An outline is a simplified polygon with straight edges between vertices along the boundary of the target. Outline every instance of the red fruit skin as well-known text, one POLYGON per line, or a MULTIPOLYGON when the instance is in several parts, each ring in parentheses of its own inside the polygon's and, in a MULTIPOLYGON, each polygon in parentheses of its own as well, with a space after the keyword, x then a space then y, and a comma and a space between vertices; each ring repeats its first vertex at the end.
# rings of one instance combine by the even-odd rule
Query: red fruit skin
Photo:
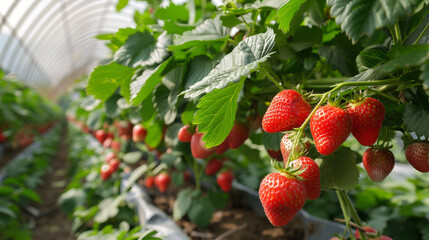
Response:
POLYGON ((144 186, 145 184, 146 188, 152 188, 154 185, 154 177, 152 176, 147 176, 144 181, 144 186))
POLYGON ((113 140, 112 138, 108 137, 103 143, 103 147, 106 148, 110 148, 113 140))
POLYGON ((183 125, 185 126, 181 127, 178 133, 178 139, 182 142, 190 142, 192 138, 192 134, 193 135, 189 128, 190 128, 190 125, 183 125))
POLYGON ((327 105, 319 108, 311 118, 310 121, 310 129, 314 139, 316 148, 321 155, 328 155, 332 153, 346 140, 350 133, 352 122, 350 116, 347 111, 337 107, 327 105))
MULTIPOLYGON (((280 148, 283 158, 282 158, 285 164, 287 163, 289 157, 292 152, 293 143, 289 137, 288 133, 286 133, 282 138, 280 144, 280 148)), ((309 143, 311 142, 305 142, 304 144, 300 144, 297 145, 295 149, 296 154, 297 153, 301 152, 302 148, 302 145, 306 148, 307 152, 309 149, 311 144, 309 143)))
POLYGON ((132 132, 132 140, 135 142, 143 142, 145 140, 147 133, 147 132, 142 125, 138 124, 134 126, 132 132))
POLYGON ((109 162, 109 165, 112 172, 113 173, 114 171, 115 173, 118 168, 120 163, 120 161, 118 159, 114 158, 115 159, 111 159, 109 162))
POLYGON ((277 160, 277 161, 281 161, 283 160, 281 150, 277 150, 267 149, 267 151, 270 157, 277 160))
POLYGON ((107 134, 104 130, 100 129, 96 131, 95 134, 94 133, 96 139, 102 144, 107 138, 107 134))
POLYGON ((168 173, 161 173, 157 175, 154 180, 155 185, 157 186, 160 191, 161 192, 165 192, 168 188, 169 185, 171 181, 171 179, 168 173))
POLYGON ((121 150, 121 142, 117 140, 113 140, 111 143, 111 147, 114 152, 120 152, 121 150))
POLYGON ((311 111, 311 107, 309 103, 297 92, 293 90, 283 90, 276 95, 272 100, 263 118, 262 122, 262 126, 265 131, 271 133, 279 132, 284 131, 288 131, 301 126, 301 125, 309 115, 311 111))
POLYGON ((189 171, 187 170, 186 169, 183 173, 183 177, 184 181, 189 181, 191 177, 191 175, 189 171))
POLYGON ((232 173, 227 171, 228 172, 223 172, 217 175, 217 183, 222 190, 222 191, 227 192, 228 192, 231 190, 233 178, 234 178, 232 173))
POLYGON ((116 158, 116 154, 114 152, 110 152, 106 155, 105 159, 105 163, 106 161, 107 163, 111 161, 111 160, 116 158))
POLYGON ((113 171, 111 169, 109 164, 104 164, 101 166, 100 173, 101 177, 103 181, 108 180, 106 179, 110 178, 113 173, 113 171))
POLYGON ((0 131, 0 142, 2 142, 6 140, 8 139, 3 135, 3 134, 1 130, 0 131))
POLYGON ((114 139, 114 137, 115 137, 113 132, 108 132, 107 134, 108 138, 114 139))
POLYGON ((227 138, 228 140, 228 144, 229 148, 234 149, 239 148, 245 141, 249 136, 249 129, 247 126, 240 124, 236 123, 231 130, 227 138))
POLYGON ((206 175, 210 176, 214 175, 221 169, 223 165, 222 161, 216 158, 212 158, 207 164, 205 170, 206 175))
POLYGON ((358 102, 354 103, 349 103, 346 111, 348 112, 352 120, 352 125, 351 132, 356 139, 361 145, 365 146, 369 146, 373 145, 376 141, 378 137, 384 118, 385 114, 385 108, 381 102, 373 98, 368 97, 358 102))
POLYGON ((204 159, 210 156, 216 151, 216 147, 210 148, 209 149, 205 147, 204 148, 204 144, 202 140, 204 134, 203 133, 195 132, 192 137, 191 140, 191 151, 194 158, 197 158, 204 159))
POLYGON ((227 138, 219 145, 218 145, 215 152, 217 153, 215 154, 222 155, 224 153, 229 149, 228 138, 227 138))
POLYGON ((408 145, 405 151, 406 158, 409 163, 417 170, 421 172, 425 173, 429 172, 429 142, 425 141, 421 142, 415 142, 408 145))
POLYGON ((303 183, 296 179, 291 177, 286 177, 285 175, 278 173, 270 173, 262 180, 259 189, 259 197, 263 206, 266 215, 271 224, 277 227, 287 224, 298 212, 298 211, 304 207, 306 191, 303 183))
POLYGON ((292 162, 294 168, 302 167, 301 168, 304 172, 298 175, 303 179, 301 181, 305 187, 306 191, 306 199, 314 200, 318 198, 319 197, 321 193, 320 176, 320 172, 319 167, 315 161, 308 157, 302 156, 292 162))
POLYGON ((393 169, 395 162, 394 155, 390 150, 386 149, 369 148, 364 152, 362 160, 365 169, 367 173, 371 180, 375 182, 379 182, 385 179, 390 173, 393 169))
MULTIPOLYGON (((378 231, 373 228, 368 226, 364 226, 363 229, 364 229, 366 233, 378 233, 376 232, 378 231)), ((355 238, 360 239, 361 237, 360 233, 357 229, 354 234, 355 238)))

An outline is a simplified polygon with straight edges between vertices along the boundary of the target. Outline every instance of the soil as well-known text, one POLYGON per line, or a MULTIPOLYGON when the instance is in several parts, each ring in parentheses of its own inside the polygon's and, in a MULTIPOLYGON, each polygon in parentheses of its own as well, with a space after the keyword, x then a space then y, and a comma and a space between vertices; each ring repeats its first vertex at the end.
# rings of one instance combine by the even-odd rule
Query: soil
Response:
MULTIPOLYGON (((200 229, 193 223, 189 221, 186 217, 176 222, 191 239, 200 240, 214 239, 217 240, 262 240, 260 239, 269 240, 300 240, 304 239, 304 232, 302 220, 297 218, 294 219, 285 226, 280 228, 272 226, 265 216, 258 216, 244 201, 244 193, 233 190, 230 195, 230 199, 228 205, 225 209, 218 211, 214 214, 210 224, 207 229, 200 229)), ((170 186, 169 190, 165 193, 161 193, 153 188, 147 191, 152 198, 155 205, 171 216, 172 216, 173 206, 179 188, 170 186)))
POLYGON ((34 225, 32 240, 56 240, 60 239, 65 240, 72 240, 76 238, 72 236, 71 229, 72 223, 65 213, 61 211, 57 203, 59 196, 64 192, 68 182, 67 181, 66 173, 69 165, 68 158, 68 148, 65 141, 66 137, 66 129, 64 126, 60 144, 57 153, 52 157, 51 162, 52 171, 48 172, 43 178, 44 184, 35 190, 41 198, 42 202, 33 206, 35 208, 39 211, 39 214, 31 219, 34 225))

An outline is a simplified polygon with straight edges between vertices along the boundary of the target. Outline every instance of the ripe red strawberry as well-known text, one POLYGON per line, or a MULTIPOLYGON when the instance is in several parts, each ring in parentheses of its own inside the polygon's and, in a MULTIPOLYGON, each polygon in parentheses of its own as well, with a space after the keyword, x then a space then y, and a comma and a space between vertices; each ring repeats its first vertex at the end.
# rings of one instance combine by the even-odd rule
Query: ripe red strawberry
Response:
POLYGON ((120 152, 121 150, 121 142, 118 140, 114 140, 111 142, 111 146, 110 146, 114 152, 120 152))
POLYGON ((332 153, 346 140, 350 133, 351 127, 352 122, 348 112, 340 108, 329 105, 327 105, 319 108, 311 118, 310 123, 310 129, 314 139, 316 148, 318 152, 324 155, 328 155, 332 153))
POLYGON ((235 149, 241 146, 249 136, 249 128, 243 124, 235 123, 229 134, 227 138, 228 140, 228 144, 229 148, 234 149, 235 149))
POLYGON ((277 150, 267 149, 267 151, 271 158, 272 157, 274 159, 278 160, 276 161, 281 161, 283 160, 282 155, 280 150, 277 150))
POLYGON ((143 142, 145 140, 147 133, 146 129, 142 126, 142 125, 138 124, 134 126, 132 132, 132 138, 134 142, 143 142))
POLYGON ((211 175, 215 175, 222 167, 223 165, 222 161, 216 158, 212 158, 207 164, 205 170, 206 175, 211 176, 211 175))
POLYGON ((204 134, 197 131, 193 134, 193 135, 191 139, 191 151, 194 158, 199 158, 203 159, 208 157, 212 155, 215 152, 216 148, 217 147, 209 148, 204 147, 204 143, 202 140, 204 134))
MULTIPOLYGON (((287 132, 282 138, 280 144, 280 148, 283 158, 285 165, 292 151, 293 143, 289 137, 289 135, 287 132)), ((305 147, 308 152, 309 149, 311 144, 308 141, 304 143, 305 144, 300 143, 296 146, 295 151, 295 153, 300 153, 303 147, 305 147)))
POLYGON ((301 167, 302 173, 298 175, 302 178, 301 182, 302 182, 306 189, 306 199, 310 199, 312 200, 317 199, 320 195, 321 191, 320 178, 320 172, 319 167, 315 161, 308 157, 302 156, 297 159, 292 162, 292 163, 295 169, 296 168, 301 167))
POLYGON ((113 173, 109 164, 103 164, 101 167, 100 171, 101 177, 103 181, 109 178, 110 178, 113 173))
POLYGON ((183 178, 185 182, 190 180, 191 176, 191 174, 188 170, 184 170, 186 171, 183 171, 183 178))
POLYGON ((152 176, 147 176, 144 181, 144 185, 148 188, 152 188, 154 184, 154 177, 152 176))
POLYGON ((6 140, 8 139, 3 135, 1 128, 0 130, 0 142, 2 142, 6 140))
POLYGON ((154 182, 155 184, 161 192, 165 192, 167 189, 171 181, 171 179, 168 173, 164 172, 159 174, 155 177, 154 182))
MULTIPOLYGON (((377 234, 377 230, 376 230, 373 228, 368 226, 364 226, 363 228, 365 231, 365 233, 373 233, 377 234)), ((354 235, 356 237, 354 238, 360 239, 361 237, 360 233, 357 229, 354 235)))
POLYGON ((293 90, 283 90, 276 95, 273 99, 264 116, 262 122, 262 126, 265 131, 272 133, 292 130, 293 128, 300 127, 301 125, 309 115, 311 111, 311 107, 309 103, 297 92, 293 90))
POLYGON ((116 158, 116 154, 114 152, 110 152, 106 155, 105 160, 105 162, 109 163, 112 159, 116 158))
POLYGON ((351 132, 356 139, 361 145, 365 146, 369 146, 373 145, 376 141, 378 137, 384 118, 385 112, 385 108, 381 102, 373 98, 369 97, 355 103, 349 103, 347 110, 352 120, 352 127, 351 132))
POLYGON ((217 175, 217 183, 222 190, 222 191, 227 192, 228 192, 231 190, 233 178, 234 178, 232 173, 228 171, 224 172, 223 172, 217 175))
POLYGON ((178 139, 183 142, 190 142, 193 134, 191 131, 190 127, 192 126, 188 125, 183 125, 185 126, 181 127, 178 133, 178 139))
POLYGON ((118 121, 120 122, 116 122, 115 125, 117 128, 117 132, 119 137, 124 136, 125 136, 129 139, 130 139, 132 135, 133 127, 132 123, 128 121, 118 121))
POLYGON ((372 181, 379 182, 385 179, 389 175, 393 168, 395 163, 394 155, 391 151, 387 149, 369 148, 364 152, 362 160, 365 169, 372 181))
POLYGON ((429 172, 429 142, 425 141, 421 142, 414 142, 407 146, 405 153, 407 161, 417 170, 424 173, 429 172))
POLYGON ((263 206, 266 215, 271 224, 277 227, 287 224, 298 212, 298 211, 304 207, 306 190, 302 182, 292 177, 285 174, 277 173, 269 173, 262 181, 259 188, 259 197, 263 206))
POLYGON ((94 134, 96 139, 102 144, 103 144, 103 143, 106 139, 108 137, 106 132, 104 130, 100 129, 94 132, 96 133, 94 134))
POLYGON ((117 168, 118 169, 120 162, 118 159, 114 158, 109 161, 110 170, 113 172, 111 173, 116 172, 117 168))
POLYGON ((107 138, 106 139, 103 143, 103 147, 106 148, 110 148, 113 140, 113 139, 109 137, 107 138))
POLYGON ((216 154, 221 155, 227 151, 229 149, 228 138, 226 138, 221 144, 216 147, 216 154))

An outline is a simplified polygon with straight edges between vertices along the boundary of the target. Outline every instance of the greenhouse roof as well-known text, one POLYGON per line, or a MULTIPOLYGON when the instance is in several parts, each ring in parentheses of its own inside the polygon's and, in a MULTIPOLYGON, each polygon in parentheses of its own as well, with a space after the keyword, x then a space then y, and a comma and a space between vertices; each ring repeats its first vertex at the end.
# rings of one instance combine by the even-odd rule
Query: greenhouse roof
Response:
POLYGON ((116 11, 117 0, 93 0, 89 1, 79 0, 1 0, 0 5, 0 68, 15 75, 23 81, 39 89, 43 89, 43 93, 54 96, 62 92, 76 79, 89 72, 102 59, 110 56, 110 51, 102 42, 94 37, 99 34, 116 32, 117 28, 134 27, 133 15, 136 9, 144 9, 146 2, 131 1, 121 12, 116 11))

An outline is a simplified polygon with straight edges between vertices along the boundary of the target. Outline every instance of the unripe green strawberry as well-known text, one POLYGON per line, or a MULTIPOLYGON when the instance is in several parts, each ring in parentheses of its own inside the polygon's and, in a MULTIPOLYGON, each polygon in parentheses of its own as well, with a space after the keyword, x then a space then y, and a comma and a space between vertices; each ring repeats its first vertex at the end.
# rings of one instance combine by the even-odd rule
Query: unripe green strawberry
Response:
POLYGON ((319 108, 311 118, 310 123, 310 129, 314 139, 316 148, 321 155, 328 155, 332 153, 346 140, 350 133, 352 122, 348 112, 340 108, 331 105, 327 105, 319 108))
POLYGON ((294 90, 283 90, 276 95, 272 100, 263 118, 262 122, 262 126, 265 131, 272 133, 292 130, 293 128, 300 127, 305 120, 311 112, 311 106, 299 93, 294 90))
POLYGON ((266 215, 271 224, 277 227, 287 224, 298 212, 304 206, 306 190, 302 182, 293 177, 286 174, 278 173, 269 173, 262 181, 259 188, 259 197, 263 206, 266 215))
POLYGON ((320 178, 320 172, 319 167, 316 162, 312 159, 308 157, 304 156, 302 156, 292 162, 294 168, 296 168, 301 167, 300 171, 304 171, 298 175, 303 179, 301 181, 304 185, 306 189, 306 199, 310 199, 312 200, 317 199, 320 195, 321 191, 320 178))
POLYGON ((369 146, 373 145, 376 141, 378 137, 384 118, 385 114, 385 108, 381 102, 373 98, 369 97, 355 103, 349 103, 347 110, 352 120, 352 127, 351 132, 356 139, 361 145, 365 146, 369 146))
POLYGON ((429 172, 429 142, 425 141, 421 142, 414 142, 407 146, 405 153, 407 161, 417 170, 424 173, 429 172))
POLYGON ((365 169, 372 181, 379 182, 385 179, 390 173, 393 169, 395 162, 394 155, 389 149, 385 149, 369 148, 364 152, 362 160, 365 169))

